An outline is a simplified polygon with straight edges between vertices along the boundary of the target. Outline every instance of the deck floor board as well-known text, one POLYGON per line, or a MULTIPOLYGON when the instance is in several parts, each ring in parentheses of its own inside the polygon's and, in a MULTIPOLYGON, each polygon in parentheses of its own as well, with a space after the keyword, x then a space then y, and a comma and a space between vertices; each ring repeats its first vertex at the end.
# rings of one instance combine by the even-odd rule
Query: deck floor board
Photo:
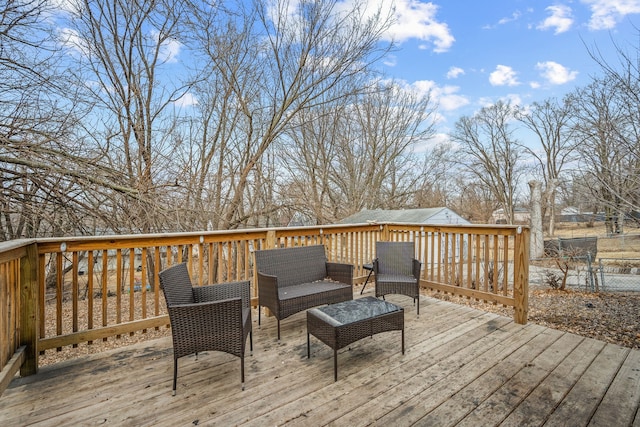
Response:
POLYGON ((406 354, 401 355, 399 331, 391 331, 365 338, 338 352, 338 382, 333 381, 333 350, 311 337, 311 358, 307 358, 306 315, 302 312, 282 321, 282 342, 276 342, 276 319, 264 316, 260 329, 254 312, 254 353, 246 356, 245 391, 240 390, 240 359, 217 351, 179 359, 177 396, 171 395, 173 361, 170 337, 146 342, 42 368, 36 376, 15 379, 0 398, 0 425, 70 426, 83 425, 189 426, 196 425, 294 426, 435 425, 492 425, 515 426, 527 425, 618 426, 640 426, 640 350, 625 348, 532 324, 516 325, 512 319, 431 298, 422 299, 419 319, 410 297, 388 296, 389 300, 405 307, 406 354))

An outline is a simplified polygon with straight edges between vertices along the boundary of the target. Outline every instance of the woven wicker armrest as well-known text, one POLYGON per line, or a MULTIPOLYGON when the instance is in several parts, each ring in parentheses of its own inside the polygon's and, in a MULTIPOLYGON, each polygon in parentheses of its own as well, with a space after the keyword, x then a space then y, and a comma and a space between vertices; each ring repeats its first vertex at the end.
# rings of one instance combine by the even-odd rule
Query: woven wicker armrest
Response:
POLYGON ((327 272, 327 276, 333 280, 334 280, 353 286, 353 274, 354 266, 350 264, 330 262, 326 263, 327 272))
POLYGON ((260 304, 265 306, 273 311, 277 311, 277 307, 279 298, 278 291, 278 281, 276 276, 257 272, 258 293, 260 304))
POLYGON ((277 276, 273 275, 266 274, 259 271, 258 270, 257 275, 258 289, 261 294, 268 293, 277 296, 278 294, 278 281, 277 276))
POLYGON ((198 287, 193 287, 194 298, 195 302, 216 301, 233 298, 241 298, 243 308, 250 308, 251 296, 250 281, 238 281, 236 282, 229 282, 217 284, 198 287))
POLYGON ((194 324, 198 324, 204 318, 221 314, 225 315, 229 312, 228 318, 240 315, 242 308, 242 301, 240 297, 213 301, 207 301, 190 304, 181 304, 170 306, 167 309, 172 313, 181 316, 180 322, 191 322, 194 324), (190 318, 191 316, 196 317, 200 317, 200 319, 196 320, 190 318))
POLYGON ((413 275, 416 279, 420 279, 421 268, 421 264, 422 265, 420 261, 414 258, 412 261, 412 271, 413 275))

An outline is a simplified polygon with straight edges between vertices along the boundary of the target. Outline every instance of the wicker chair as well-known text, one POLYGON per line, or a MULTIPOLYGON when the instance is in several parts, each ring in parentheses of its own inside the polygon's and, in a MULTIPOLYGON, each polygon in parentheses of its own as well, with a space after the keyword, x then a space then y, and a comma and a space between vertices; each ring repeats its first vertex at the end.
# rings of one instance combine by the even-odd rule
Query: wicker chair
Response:
POLYGON ((250 297, 250 286, 248 281, 225 283, 193 288, 186 264, 182 262, 159 273, 160 284, 164 293, 171 324, 173 343, 174 361, 173 396, 176 392, 178 358, 203 351, 221 351, 240 357, 241 363, 241 383, 244 391, 244 358, 247 334, 250 338, 250 352, 253 348, 250 297))
POLYGON ((388 294, 402 294, 413 298, 415 304, 417 301, 417 314, 419 317, 419 306, 420 302, 419 293, 419 282, 421 267, 421 262, 414 258, 414 242, 376 242, 376 258, 373 263, 373 267, 375 275, 375 291, 376 297, 384 296, 388 294))

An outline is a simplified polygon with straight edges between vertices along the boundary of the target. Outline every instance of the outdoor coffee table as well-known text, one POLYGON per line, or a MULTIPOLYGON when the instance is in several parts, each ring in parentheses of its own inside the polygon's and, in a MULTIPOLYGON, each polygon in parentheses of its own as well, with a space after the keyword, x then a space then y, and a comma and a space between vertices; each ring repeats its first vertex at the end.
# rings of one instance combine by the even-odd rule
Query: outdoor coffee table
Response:
POLYGON ((389 302, 370 296, 356 299, 307 310, 307 348, 308 358, 310 358, 310 335, 314 336, 334 350, 334 380, 337 381, 337 350, 363 338, 387 331, 400 330, 402 337, 402 354, 404 354, 404 312, 403 308, 389 302))

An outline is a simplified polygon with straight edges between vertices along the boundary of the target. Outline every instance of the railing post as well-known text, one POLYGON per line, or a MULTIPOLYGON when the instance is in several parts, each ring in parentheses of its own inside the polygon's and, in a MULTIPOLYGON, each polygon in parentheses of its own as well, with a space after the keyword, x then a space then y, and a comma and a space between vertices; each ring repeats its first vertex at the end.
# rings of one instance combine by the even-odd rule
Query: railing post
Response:
POLYGON ((383 224, 382 226, 381 224, 380 239, 382 241, 389 241, 390 239, 390 235, 389 228, 388 224, 383 224))
POLYGON ((27 254, 20 261, 20 345, 25 345, 25 360, 20 370, 21 377, 37 373, 38 367, 38 316, 39 310, 38 306, 39 302, 38 267, 38 257, 37 244, 33 243, 26 247, 27 254))
POLYGON ((266 236, 265 242, 266 248, 263 249, 271 249, 276 248, 276 234, 275 230, 272 229, 267 231, 266 236))
POLYGON ((526 324, 528 319, 528 299, 529 277, 529 242, 530 232, 529 228, 519 227, 515 236, 514 267, 514 321, 519 324, 526 324))

